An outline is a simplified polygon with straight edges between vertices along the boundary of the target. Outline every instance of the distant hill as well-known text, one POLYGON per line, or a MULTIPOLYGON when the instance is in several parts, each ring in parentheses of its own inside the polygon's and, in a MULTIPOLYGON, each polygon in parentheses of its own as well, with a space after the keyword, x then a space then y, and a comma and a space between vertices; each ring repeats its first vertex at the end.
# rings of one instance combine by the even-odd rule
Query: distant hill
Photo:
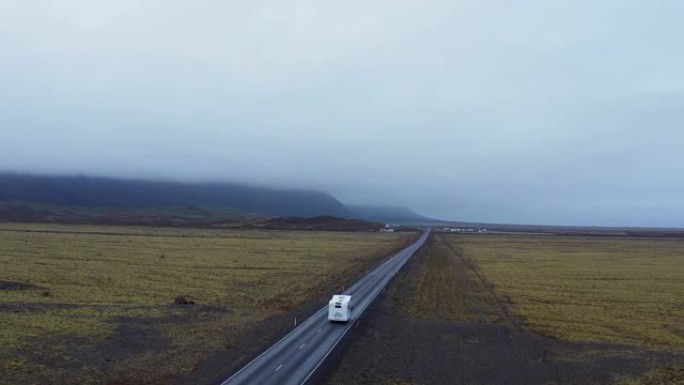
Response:
POLYGON ((129 225, 176 227, 237 227, 256 222, 262 222, 270 218, 264 216, 250 215, 228 208, 214 207, 184 206, 142 208, 122 207, 91 207, 68 205, 59 205, 13 201, 0 201, 0 221, 19 222, 86 224, 129 225))
POLYGON ((398 206, 375 206, 353 205, 347 205, 347 208, 354 213, 355 217, 365 220, 376 222, 390 223, 395 224, 411 224, 434 223, 439 223, 441 221, 425 217, 414 212, 406 208, 398 206))
POLYGON ((317 217, 306 218, 294 217, 284 217, 274 218, 263 221, 255 221, 245 227, 254 228, 261 228, 271 230, 301 230, 324 231, 378 231, 384 227, 384 223, 378 223, 355 219, 347 219, 328 216, 321 216, 317 217))
POLYGON ((73 206, 8 201, 0 203, 0 220, 11 222, 115 225, 134 226, 191 227, 206 228, 286 230, 341 231, 377 231, 383 228, 384 224, 355 219, 340 218, 331 216, 304 217, 277 217, 273 218, 254 215, 246 215, 235 210, 212 207, 186 206, 151 208, 109 207, 95 207, 73 206))
POLYGON ((350 218, 355 215, 341 203, 329 194, 315 191, 276 189, 256 187, 232 183, 204 183, 194 184, 188 183, 133 180, 93 177, 66 177, 26 175, 7 173, 0 173, 0 202, 11 202, 9 209, 16 213, 25 210, 32 212, 46 209, 63 213, 65 207, 108 208, 131 208, 140 209, 186 207, 184 215, 189 215, 188 210, 202 212, 211 207, 211 211, 220 210, 243 213, 243 215, 258 215, 270 217, 300 217, 331 216, 350 218), (17 202, 46 205, 32 208, 25 205, 17 205, 17 202))

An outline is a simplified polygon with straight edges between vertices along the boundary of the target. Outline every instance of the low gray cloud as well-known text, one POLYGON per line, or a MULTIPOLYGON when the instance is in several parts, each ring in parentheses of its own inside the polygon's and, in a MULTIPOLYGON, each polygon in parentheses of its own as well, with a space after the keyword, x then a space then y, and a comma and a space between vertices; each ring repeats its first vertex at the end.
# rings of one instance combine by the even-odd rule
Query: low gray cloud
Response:
POLYGON ((0 168, 9 171, 137 177, 198 181, 231 180, 322 189, 349 203, 403 204, 425 215, 458 220, 556 224, 684 226, 684 181, 678 176, 683 160, 684 51, 679 50, 684 3, 676 1, 480 1, 255 1, 249 2, 130 0, 113 2, 0 0, 0 168))

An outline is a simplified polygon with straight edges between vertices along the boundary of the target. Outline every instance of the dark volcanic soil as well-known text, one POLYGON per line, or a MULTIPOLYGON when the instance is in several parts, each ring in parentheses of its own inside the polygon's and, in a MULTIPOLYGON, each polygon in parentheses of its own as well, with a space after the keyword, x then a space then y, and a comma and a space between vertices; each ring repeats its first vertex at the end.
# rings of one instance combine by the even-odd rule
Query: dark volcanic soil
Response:
POLYGON ((39 289, 39 287, 31 284, 28 284, 20 282, 8 281, 4 280, 0 280, 0 291, 5 290, 22 290, 39 289))
MULTIPOLYGON (((503 301, 496 297, 486 279, 472 264, 445 247, 438 238, 434 238, 401 272, 362 319, 359 326, 329 365, 320 382, 329 385, 352 384, 527 384, 611 384, 618 378, 637 377, 652 369, 665 367, 684 368, 684 355, 665 351, 652 351, 632 346, 579 343, 548 338, 526 329, 519 320, 511 319, 503 301)), ((681 384, 683 379, 677 375, 673 382, 646 382, 650 384, 681 384)))

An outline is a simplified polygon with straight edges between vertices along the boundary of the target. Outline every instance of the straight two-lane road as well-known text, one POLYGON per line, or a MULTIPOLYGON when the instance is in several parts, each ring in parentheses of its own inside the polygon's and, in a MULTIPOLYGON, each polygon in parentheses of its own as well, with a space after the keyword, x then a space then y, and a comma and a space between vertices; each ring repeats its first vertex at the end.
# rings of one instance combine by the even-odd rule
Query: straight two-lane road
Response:
POLYGON ((276 385, 305 384, 333 350, 359 317, 392 278, 418 249, 423 245, 429 234, 428 229, 415 243, 393 256, 362 278, 342 294, 351 295, 354 308, 351 320, 345 324, 331 323, 327 317, 328 308, 327 304, 286 336, 225 381, 220 385, 256 384, 261 385, 276 385))

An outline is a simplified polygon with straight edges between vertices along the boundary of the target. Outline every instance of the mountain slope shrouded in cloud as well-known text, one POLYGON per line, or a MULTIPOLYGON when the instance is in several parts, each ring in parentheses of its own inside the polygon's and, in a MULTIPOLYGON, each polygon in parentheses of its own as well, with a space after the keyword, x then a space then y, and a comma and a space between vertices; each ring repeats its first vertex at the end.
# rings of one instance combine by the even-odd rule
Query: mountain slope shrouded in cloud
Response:
POLYGON ((684 227, 684 178, 679 178, 684 160, 684 49, 675 49, 684 35, 684 0, 550 1, 271 1, 249 1, 69 0, 54 6, 36 6, 32 1, 0 1, 0 170, 28 174, 77 175, 183 181, 233 181, 325 191, 342 202, 404 206, 428 216, 458 221, 538 225, 684 227))
POLYGON ((80 177, 40 176, 3 173, 0 177, 0 201, 13 201, 89 207, 127 207, 142 208, 196 206, 228 207, 248 214, 252 213, 271 217, 288 216, 309 217, 327 215, 347 218, 355 216, 343 204, 330 195, 322 192, 301 190, 290 190, 249 186, 235 183, 190 183, 131 180, 91 177, 80 177))
POLYGON ((354 216, 364 220, 384 222, 387 223, 426 223, 439 222, 434 219, 428 218, 418 214, 406 208, 398 206, 378 206, 356 205, 346 205, 353 212, 354 216))

